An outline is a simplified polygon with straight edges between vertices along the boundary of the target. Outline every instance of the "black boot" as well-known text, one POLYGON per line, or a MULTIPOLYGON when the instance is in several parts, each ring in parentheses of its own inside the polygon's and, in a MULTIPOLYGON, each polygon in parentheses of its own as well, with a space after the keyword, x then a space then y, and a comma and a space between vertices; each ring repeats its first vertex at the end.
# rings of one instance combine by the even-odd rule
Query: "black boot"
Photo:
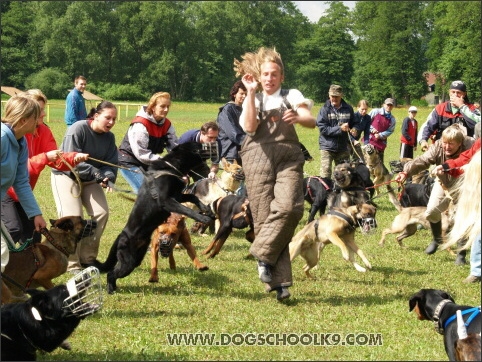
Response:
POLYGON ((435 223, 430 222, 431 229, 433 237, 433 240, 429 246, 425 249, 425 253, 430 255, 431 254, 435 253, 438 248, 438 247, 442 242, 442 224, 440 220, 439 222, 435 223))
MULTIPOLYGON (((455 261, 455 265, 465 265, 466 263, 466 254, 467 250, 459 250, 455 261)), ((465 244, 465 240, 463 241, 461 241, 457 242, 457 249, 458 249, 462 248, 465 244)))

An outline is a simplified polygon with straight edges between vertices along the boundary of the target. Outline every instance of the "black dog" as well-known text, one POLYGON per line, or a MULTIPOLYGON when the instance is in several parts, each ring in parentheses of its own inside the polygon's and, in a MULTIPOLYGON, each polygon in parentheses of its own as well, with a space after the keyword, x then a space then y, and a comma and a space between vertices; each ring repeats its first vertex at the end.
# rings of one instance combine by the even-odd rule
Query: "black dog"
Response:
POLYGON ((461 305, 457 305, 449 294, 441 290, 429 289, 422 289, 412 296, 409 301, 409 311, 414 310, 417 315, 419 320, 429 320, 434 322, 436 331, 444 336, 444 344, 446 353, 451 361, 456 361, 455 350, 455 344, 459 338, 457 331, 456 311, 461 309, 465 323, 471 318, 471 322, 467 327, 467 333, 481 333, 481 316, 479 307, 475 308, 470 306, 461 305))
POLYGON ((328 194, 327 205, 330 210, 332 207, 344 208, 355 205, 367 203, 377 207, 370 199, 369 193, 366 190, 365 184, 362 178, 350 164, 351 163, 342 163, 335 166, 333 173, 334 185, 333 191, 328 194))
POLYGON ((401 206, 404 207, 427 206, 428 202, 433 186, 435 179, 431 177, 427 177, 423 184, 411 183, 406 184, 401 197, 400 202, 401 206))
POLYGON ((306 161, 312 161, 313 159, 313 158, 305 146, 300 142, 300 147, 304 157, 305 162, 306 161))
MULTIPOLYGON (((64 285, 59 285, 46 291, 30 289, 25 292, 32 296, 25 302, 20 303, 6 304, 1 307, 1 361, 36 361, 36 350, 51 352, 58 347, 71 335, 82 319, 98 310, 97 306, 89 305, 90 311, 77 314, 65 307, 65 302, 70 296, 68 288, 64 285)), ((79 307, 81 302, 78 299, 79 307)))
POLYGON ((350 166, 353 168, 360 178, 364 187, 368 190, 370 194, 370 198, 373 198, 374 192, 375 194, 374 184, 371 178, 370 170, 369 169, 365 164, 365 163, 359 160, 355 160, 355 161, 350 162, 350 166))
POLYGON ((318 211, 320 216, 324 214, 326 210, 327 204, 327 200, 329 192, 333 190, 333 182, 331 179, 314 176, 310 176, 303 179, 303 188, 304 200, 308 202, 311 206, 307 223, 313 221, 315 217, 318 211))
POLYGON ((249 228, 245 235, 246 238, 251 244, 254 240, 254 228, 252 215, 249 206, 249 202, 247 198, 243 196, 233 195, 228 195, 221 198, 212 203, 212 207, 219 223, 219 227, 212 241, 206 249, 201 253, 204 255, 210 253, 209 258, 213 258, 218 254, 226 240, 232 232, 233 228, 240 229, 249 228))
POLYGON ((185 215, 206 224, 212 221, 214 217, 208 205, 203 205, 195 195, 182 193, 185 186, 182 177, 187 174, 190 170, 203 162, 201 143, 190 142, 179 145, 157 163, 151 166, 145 175, 145 179, 140 189, 134 205, 124 228, 118 236, 112 246, 107 259, 103 264, 96 260, 94 264, 102 272, 107 272, 108 293, 112 294, 116 289, 116 280, 127 276, 142 262, 150 243, 151 235, 158 225, 164 223, 172 212, 185 215), (191 202, 208 215, 203 215, 181 204, 187 202, 191 202))

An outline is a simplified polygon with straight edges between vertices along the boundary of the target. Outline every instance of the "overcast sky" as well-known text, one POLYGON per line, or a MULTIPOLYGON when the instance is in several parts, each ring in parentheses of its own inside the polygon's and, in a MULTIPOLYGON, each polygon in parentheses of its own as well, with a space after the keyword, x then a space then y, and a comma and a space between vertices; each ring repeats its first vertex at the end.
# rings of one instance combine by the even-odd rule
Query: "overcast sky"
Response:
MULTIPOLYGON (((329 4, 325 4, 325 1, 294 1, 300 11, 307 17, 308 17, 310 21, 316 23, 327 8, 329 8, 329 4)), ((355 5, 356 1, 343 1, 343 3, 351 9, 353 9, 355 5)))

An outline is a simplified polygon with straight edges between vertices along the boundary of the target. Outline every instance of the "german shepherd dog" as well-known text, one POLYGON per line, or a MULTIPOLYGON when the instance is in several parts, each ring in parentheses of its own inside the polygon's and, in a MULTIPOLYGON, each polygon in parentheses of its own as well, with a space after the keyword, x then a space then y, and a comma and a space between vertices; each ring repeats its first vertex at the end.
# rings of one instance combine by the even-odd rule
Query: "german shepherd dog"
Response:
POLYGON ((2 292, 2 303, 20 301, 24 301, 28 298, 19 287, 26 288, 33 288, 42 287, 46 289, 50 289, 54 287, 52 280, 66 272, 68 264, 69 255, 74 253, 78 242, 84 237, 92 235, 93 231, 96 227, 96 222, 91 220, 87 221, 77 216, 67 216, 56 220, 50 219, 51 226, 49 231, 44 231, 44 240, 40 243, 35 243, 30 245, 21 251, 15 252, 10 252, 9 262, 6 266, 4 272, 5 278, 2 279, 12 292, 12 300, 4 300, 4 296, 2 292), (13 283, 9 280, 16 281, 13 283))
POLYGON ((326 214, 308 224, 293 237, 289 245, 290 253, 290 260, 292 261, 300 254, 306 262, 303 269, 308 278, 313 278, 309 271, 318 264, 321 252, 325 246, 331 243, 339 247, 345 260, 350 261, 357 270, 364 273, 366 269, 357 263, 354 256, 356 254, 360 257, 367 268, 371 270, 372 266, 362 251, 354 242, 355 231, 363 219, 371 218, 374 219, 376 214, 376 209, 373 205, 366 204, 350 206, 345 209, 337 208, 331 210, 326 214))
POLYGON ((217 218, 216 222, 219 222, 219 226, 213 239, 209 245, 201 254, 205 255, 209 254, 208 258, 214 258, 220 251, 225 242, 232 232, 233 228, 240 229, 249 228, 245 235, 247 241, 252 243, 255 237, 254 232, 253 218, 249 206, 249 201, 245 196, 232 195, 228 195, 221 198, 212 203, 212 208, 217 218))
POLYGON ((113 294, 117 287, 116 283, 117 279, 126 277, 141 263, 147 251, 153 231, 161 224, 165 222, 172 212, 185 215, 199 222, 208 223, 215 218, 208 205, 203 205, 194 194, 186 194, 182 192, 185 186, 182 177, 188 173, 191 169, 200 165, 203 161, 201 143, 190 142, 179 145, 155 164, 151 165, 145 175, 145 179, 140 189, 132 210, 125 226, 112 245, 107 260, 103 263, 95 260, 94 265, 102 272, 108 272, 107 277, 108 293, 113 294), (196 205, 204 215, 182 204, 186 202, 190 202, 196 205))
MULTIPOLYGON (((244 173, 241 165, 239 165, 235 159, 232 163, 223 158, 221 162, 223 169, 220 178, 210 179, 206 178, 198 181, 186 188, 185 193, 193 193, 204 205, 209 205, 216 200, 227 195, 234 194, 240 188, 241 182, 244 178, 244 173)), ((190 230, 193 233, 203 234, 209 225, 211 233, 215 231, 214 222, 208 225, 197 223, 195 223, 190 230)), ((193 207, 193 205, 189 205, 188 206, 193 207)))
POLYGON ((342 208, 346 208, 350 206, 367 203, 371 203, 369 194, 366 190, 365 185, 361 177, 351 165, 350 163, 342 163, 335 166, 333 173, 334 185, 333 192, 329 193, 327 201, 328 210, 334 207, 342 208))
POLYGON ((46 291, 42 291, 28 288, 27 293, 32 297, 25 302, 15 303, 2 306, 1 311, 1 361, 36 361, 36 350, 51 352, 62 344, 72 333, 85 317, 98 311, 102 305, 102 292, 98 270, 90 267, 70 279, 66 285, 58 285, 46 291), (89 268, 96 271, 98 284, 91 276, 89 268))
POLYGON ((192 244, 190 236, 185 223, 185 216, 175 213, 171 213, 166 222, 158 226, 151 236, 151 266, 149 282, 158 282, 158 258, 160 253, 163 258, 169 258, 169 265, 171 270, 176 270, 176 265, 173 253, 174 246, 179 242, 185 248, 194 265, 197 270, 202 271, 208 270, 209 268, 200 262, 197 256, 195 249, 192 244))
POLYGON ((456 315, 458 310, 462 312, 462 317, 466 325, 465 334, 479 334, 478 338, 472 346, 472 350, 470 355, 476 356, 476 359, 469 360, 480 360, 480 343, 481 323, 482 319, 480 311, 480 307, 475 307, 456 304, 452 296, 443 290, 429 289, 422 289, 409 299, 409 311, 413 310, 416 314, 419 320, 428 320, 433 322, 437 332, 443 335, 444 344, 445 350, 450 361, 462 360, 456 353, 458 343, 461 337, 458 335, 456 315))

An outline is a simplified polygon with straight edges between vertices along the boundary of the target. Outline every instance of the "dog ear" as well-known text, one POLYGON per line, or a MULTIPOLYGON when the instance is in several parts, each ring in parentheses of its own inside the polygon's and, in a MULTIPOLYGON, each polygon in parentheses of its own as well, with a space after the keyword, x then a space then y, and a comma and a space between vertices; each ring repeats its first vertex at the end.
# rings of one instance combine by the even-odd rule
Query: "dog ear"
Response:
POLYGON ((452 302, 455 303, 455 302, 452 296, 448 293, 444 291, 440 290, 439 292, 440 296, 444 299, 448 299, 452 302))
POLYGON ((421 302, 421 301, 423 298, 425 293, 423 289, 422 289, 411 297, 409 301, 409 312, 411 312, 415 307, 417 303, 421 302))
POLYGON ((65 218, 57 220, 56 225, 53 225, 60 229, 66 231, 70 231, 74 229, 74 225, 73 221, 69 218, 65 218))
POLYGON ((55 223, 58 221, 55 219, 49 219, 49 220, 51 224, 51 226, 55 226, 55 223))

